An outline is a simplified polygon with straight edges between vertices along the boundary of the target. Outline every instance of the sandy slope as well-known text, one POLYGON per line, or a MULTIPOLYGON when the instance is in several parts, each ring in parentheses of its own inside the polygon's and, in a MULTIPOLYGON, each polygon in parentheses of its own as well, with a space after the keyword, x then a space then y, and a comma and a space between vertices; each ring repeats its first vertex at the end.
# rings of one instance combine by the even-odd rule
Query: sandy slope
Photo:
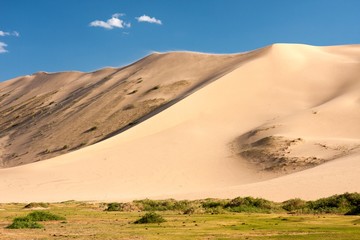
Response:
POLYGON ((315 47, 306 45, 276 44, 258 51, 252 57, 245 60, 236 69, 165 110, 123 133, 99 143, 46 161, 0 170, 0 202, 18 201, 58 201, 71 199, 82 200, 124 200, 149 197, 203 198, 208 197, 232 197, 242 195, 260 196, 275 200, 283 200, 294 197, 311 199, 347 191, 360 191, 359 177, 360 169, 360 97, 360 46, 315 47))
POLYGON ((192 92, 232 70, 254 54, 213 55, 196 53, 173 52, 162 54, 152 54, 128 66, 121 68, 108 68, 89 73, 73 72, 49 73, 41 72, 28 76, 20 77, 0 84, 0 143, 0 153, 0 167, 11 167, 47 159, 88 146, 112 136, 133 126, 155 112, 170 106, 192 92))

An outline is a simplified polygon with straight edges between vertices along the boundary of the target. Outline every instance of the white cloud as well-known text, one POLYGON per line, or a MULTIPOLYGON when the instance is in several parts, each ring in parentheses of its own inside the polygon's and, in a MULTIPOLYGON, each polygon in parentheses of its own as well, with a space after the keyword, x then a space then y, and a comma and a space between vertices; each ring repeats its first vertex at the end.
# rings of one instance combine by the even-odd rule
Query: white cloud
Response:
MULTIPOLYGON (((17 31, 9 32, 1 31, 0 29, 0 37, 11 36, 19 37, 20 35, 17 31)), ((0 54, 8 52, 9 51, 5 48, 8 46, 6 43, 2 42, 0 42, 0 54)))
POLYGON ((109 24, 106 22, 98 20, 92 22, 91 21, 90 26, 95 27, 101 27, 109 29, 110 29, 114 28, 109 24))
POLYGON ((144 22, 153 23, 161 25, 162 24, 161 20, 154 18, 156 17, 152 17, 145 15, 141 15, 143 16, 137 17, 135 18, 139 21, 137 22, 144 22))
POLYGON ((108 29, 119 28, 130 28, 132 24, 124 22, 121 18, 119 17, 124 16, 124 14, 118 13, 114 13, 111 18, 106 21, 96 20, 90 23, 89 25, 93 27, 100 27, 108 29))
POLYGON ((17 37, 21 35, 16 31, 10 32, 5 32, 0 30, 0 36, 16 36, 17 37))
POLYGON ((111 16, 117 18, 118 18, 122 16, 126 16, 125 15, 124 13, 116 13, 111 16))
POLYGON ((0 36, 6 36, 10 34, 8 32, 0 31, 0 36))
POLYGON ((2 42, 0 42, 0 54, 3 53, 9 52, 4 48, 7 47, 7 44, 6 44, 2 42))

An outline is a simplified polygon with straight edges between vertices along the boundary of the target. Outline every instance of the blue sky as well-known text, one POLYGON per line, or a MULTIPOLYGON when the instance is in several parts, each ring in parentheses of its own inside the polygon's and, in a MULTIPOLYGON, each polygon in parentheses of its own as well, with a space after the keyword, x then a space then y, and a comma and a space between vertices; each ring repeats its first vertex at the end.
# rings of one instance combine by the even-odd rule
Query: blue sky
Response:
POLYGON ((360 0, 354 0, 0 0, 0 81, 40 71, 52 72, 73 70, 92 71, 107 66, 121 66, 132 62, 154 51, 184 50, 217 53, 231 53, 251 50, 275 43, 302 43, 316 45, 360 44, 360 0))

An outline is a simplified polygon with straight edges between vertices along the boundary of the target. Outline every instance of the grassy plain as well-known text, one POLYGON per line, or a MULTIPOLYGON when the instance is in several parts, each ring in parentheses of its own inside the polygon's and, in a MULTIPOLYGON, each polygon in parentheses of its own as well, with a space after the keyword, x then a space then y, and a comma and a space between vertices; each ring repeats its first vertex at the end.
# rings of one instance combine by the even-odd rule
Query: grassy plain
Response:
POLYGON ((167 221, 159 224, 135 224, 133 223, 147 212, 143 211, 122 212, 118 211, 104 211, 107 206, 102 203, 71 202, 49 204, 47 211, 65 217, 67 220, 40 222, 45 227, 41 229, 7 229, 6 227, 11 224, 14 218, 23 217, 36 210, 24 208, 25 204, 0 204, 0 240, 17 240, 74 239, 88 240, 95 239, 103 240, 118 239, 212 239, 293 239, 336 240, 340 239, 355 240, 360 240, 360 216, 349 216, 329 214, 290 214, 286 212, 270 213, 247 213, 225 212, 217 214, 206 213, 184 214, 180 211, 163 211, 157 212, 167 221))

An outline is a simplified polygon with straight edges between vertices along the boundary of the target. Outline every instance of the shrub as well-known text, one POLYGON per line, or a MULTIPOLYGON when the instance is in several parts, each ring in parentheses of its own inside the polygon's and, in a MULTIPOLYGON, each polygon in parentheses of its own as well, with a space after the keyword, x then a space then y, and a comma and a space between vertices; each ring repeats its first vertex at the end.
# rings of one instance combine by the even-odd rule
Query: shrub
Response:
POLYGON ((39 211, 37 211, 30 213, 25 217, 14 218, 12 225, 7 226, 7 228, 12 229, 31 228, 42 228, 44 227, 40 224, 36 222, 38 221, 42 221, 57 220, 65 220, 65 218, 51 213, 49 212, 39 211))
POLYGON ((294 198, 296 199, 291 199, 286 201, 282 203, 282 208, 287 211, 294 212, 292 211, 304 210, 302 209, 306 208, 306 201, 303 200, 298 198, 294 198))
POLYGON ((186 209, 183 211, 183 215, 184 214, 190 215, 195 213, 196 209, 194 207, 190 207, 186 209))
POLYGON ((218 206, 218 207, 209 208, 205 209, 205 213, 210 214, 221 214, 225 212, 224 208, 222 206, 218 206))
POLYGON ((148 213, 147 213, 139 219, 134 222, 135 224, 139 224, 154 223, 161 223, 166 221, 162 216, 154 212, 150 212, 148 213))
POLYGON ((360 206, 360 194, 358 193, 346 193, 344 194, 338 195, 334 195, 330 197, 326 198, 322 198, 315 201, 309 201, 307 204, 308 210, 317 213, 339 213, 344 214, 353 210, 359 206, 360 206))
POLYGON ((205 210, 205 213, 212 214, 219 214, 224 212, 224 205, 225 205, 229 202, 226 200, 210 199, 206 199, 201 203, 201 207, 205 210))
POLYGON ((174 201, 173 206, 172 204, 173 208, 172 210, 178 210, 183 211, 188 208, 189 208, 191 203, 190 202, 185 200, 179 201, 171 200, 174 201))
POLYGON ((233 199, 223 207, 230 211, 237 212, 269 212, 276 209, 275 203, 272 202, 268 200, 260 198, 247 197, 243 198, 242 197, 238 197, 233 199))
POLYGON ((360 206, 357 207, 351 210, 344 214, 347 215, 360 215, 360 206))
POLYGON ((140 200, 134 201, 139 207, 145 211, 174 211, 176 210, 183 211, 190 207, 190 202, 188 201, 177 201, 173 199, 163 200, 157 200, 143 199, 145 200, 140 200))
POLYGON ((65 220, 65 218, 51 213, 50 212, 40 211, 36 211, 29 214, 28 214, 26 218, 32 221, 42 221, 61 220, 65 220))
POLYGON ((24 218, 16 218, 14 219, 12 224, 6 227, 6 228, 11 229, 18 229, 31 228, 29 229, 43 228, 43 226, 42 225, 38 223, 33 221, 26 217, 22 217, 24 218))
POLYGON ((110 203, 107 205, 107 209, 104 210, 106 211, 121 211, 122 209, 122 207, 120 203, 112 202, 114 203, 110 203))
POLYGON ((205 209, 209 209, 220 208, 218 207, 222 208, 225 204, 223 201, 219 200, 207 199, 206 201, 202 203, 202 207, 205 209))

